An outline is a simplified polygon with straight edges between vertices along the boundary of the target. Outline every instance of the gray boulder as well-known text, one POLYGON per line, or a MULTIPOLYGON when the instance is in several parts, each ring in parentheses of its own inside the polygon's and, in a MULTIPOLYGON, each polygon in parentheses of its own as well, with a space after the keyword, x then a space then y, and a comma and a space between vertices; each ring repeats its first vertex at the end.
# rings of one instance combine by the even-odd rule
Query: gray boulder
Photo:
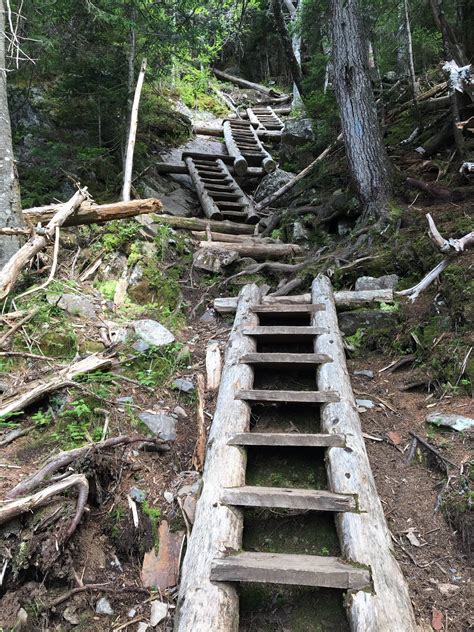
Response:
POLYGON ((397 326, 398 318, 395 313, 378 310, 364 309, 343 312, 338 315, 340 329, 348 336, 355 334, 358 329, 384 329, 397 326))
POLYGON ((195 388, 194 384, 191 380, 183 378, 178 378, 173 381, 173 388, 187 394, 194 392, 195 388))
POLYGON ((175 337, 171 332, 158 322, 150 319, 144 319, 140 320, 134 321, 131 324, 137 337, 149 345, 154 346, 163 346, 174 342, 175 337))
POLYGON ((377 278, 375 277, 364 276, 357 279, 355 286, 356 291, 376 290, 385 289, 390 289, 395 290, 399 280, 399 278, 395 273, 390 275, 385 275, 377 278))
POLYGON ((92 302, 88 298, 72 294, 63 294, 62 296, 52 295, 47 295, 47 300, 51 305, 55 305, 72 315, 93 320, 97 318, 96 310, 92 302))
POLYGON ((294 174, 277 168, 274 172, 263 177, 255 193, 254 197, 257 202, 272 194, 293 179, 294 174))
POLYGON ((282 146, 297 147, 305 144, 309 142, 314 141, 315 137, 312 122, 309 118, 303 118, 301 119, 291 119, 286 122, 283 131, 281 140, 282 146))
POLYGON ((176 419, 173 417, 162 412, 156 412, 146 411, 139 414, 139 418, 149 429, 155 436, 166 441, 174 441, 176 438, 176 419))

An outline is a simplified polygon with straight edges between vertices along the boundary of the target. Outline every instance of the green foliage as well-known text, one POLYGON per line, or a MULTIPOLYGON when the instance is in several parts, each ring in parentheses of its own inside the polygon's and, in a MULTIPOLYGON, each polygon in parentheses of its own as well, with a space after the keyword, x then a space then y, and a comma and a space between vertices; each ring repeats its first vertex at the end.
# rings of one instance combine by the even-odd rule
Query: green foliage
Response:
POLYGON ((366 331, 364 328, 359 328, 353 335, 345 337, 345 340, 350 347, 355 351, 359 350, 362 346, 364 342, 364 339, 366 331))
POLYGON ((116 252, 125 247, 130 245, 133 240, 137 238, 140 230, 140 225, 134 220, 127 221, 119 220, 108 222, 106 231, 102 237, 102 243, 105 250, 109 252, 116 252))
POLYGON ((38 411, 31 416, 31 420, 34 422, 36 427, 44 427, 49 426, 52 422, 52 413, 49 411, 46 412, 42 411, 38 411))
POLYGON ((143 385, 149 387, 166 386, 173 375, 180 366, 186 366, 187 361, 180 354, 183 347, 181 343, 175 343, 159 348, 152 348, 141 354, 132 360, 123 359, 122 363, 126 368, 127 374, 137 380, 143 385))

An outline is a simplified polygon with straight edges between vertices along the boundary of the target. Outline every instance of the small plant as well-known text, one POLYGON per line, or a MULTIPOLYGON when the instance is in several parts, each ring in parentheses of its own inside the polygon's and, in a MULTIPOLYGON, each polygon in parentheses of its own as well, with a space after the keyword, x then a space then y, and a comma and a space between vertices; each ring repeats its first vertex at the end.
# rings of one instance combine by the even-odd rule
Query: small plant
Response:
POLYGON ((31 416, 32 421, 34 422, 36 427, 45 427, 50 425, 52 421, 52 413, 49 411, 45 412, 43 411, 39 411, 31 416))
POLYGON ((365 333, 365 328, 360 328, 351 336, 346 336, 345 339, 348 344, 353 350, 357 350, 361 348, 363 341, 365 333))

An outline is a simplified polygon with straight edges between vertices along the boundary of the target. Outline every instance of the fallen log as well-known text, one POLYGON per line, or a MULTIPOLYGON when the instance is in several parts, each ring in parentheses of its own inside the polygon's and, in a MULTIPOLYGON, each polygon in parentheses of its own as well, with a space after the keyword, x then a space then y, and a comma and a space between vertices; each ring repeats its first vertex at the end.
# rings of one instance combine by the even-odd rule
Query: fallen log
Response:
POLYGON ((265 198, 256 205, 256 210, 257 212, 272 204, 281 197, 293 188, 296 184, 310 173, 316 165, 318 163, 324 159, 332 150, 336 148, 339 143, 342 139, 342 134, 339 134, 336 140, 330 145, 311 163, 291 180, 275 192, 265 198))
POLYGON ((327 469, 329 488, 332 492, 357 496, 358 502, 358 512, 339 512, 335 518, 343 556, 355 563, 366 565, 371 571, 373 590, 353 592, 347 606, 351 630, 386 630, 402 630, 406 632, 415 632, 417 628, 406 581, 392 551, 390 534, 369 462, 356 405, 346 365, 344 347, 338 324, 336 307, 329 278, 319 275, 312 285, 312 302, 325 304, 325 309, 313 313, 312 325, 328 331, 315 338, 314 353, 330 355, 332 361, 319 365, 317 373, 318 388, 322 391, 332 390, 336 384, 340 400, 325 404, 321 410, 321 432, 340 433, 347 437, 347 447, 343 449, 334 448, 327 452, 327 469))
MULTIPOLYGON (((150 199, 134 200, 127 202, 119 202, 101 205, 95 205, 88 201, 81 203, 75 212, 67 218, 63 225, 64 227, 105 222, 119 219, 123 219, 149 213, 162 213, 162 204, 159 199, 151 198, 150 199)), ((31 225, 35 225, 39 222, 49 221, 62 205, 49 205, 51 206, 36 207, 23 210, 23 216, 26 222, 31 225)))
POLYGON ((409 187, 414 188, 426 193, 432 197, 444 199, 451 199, 452 195, 451 191, 434 183, 430 183, 410 177, 406 178, 406 183, 409 187))
POLYGON ((0 271, 0 299, 5 298, 15 284, 22 270, 31 260, 34 256, 49 244, 51 240, 55 238, 57 229, 61 227, 69 216, 83 203, 87 196, 87 187, 77 191, 69 201, 58 208, 41 234, 35 234, 11 257, 0 271))
MULTIPOLYGON (((394 291, 388 290, 345 291, 338 291, 334 292, 334 298, 335 302, 338 307, 345 307, 365 304, 371 302, 393 302, 394 298, 394 291)), ((287 304, 294 305, 307 304, 311 302, 311 295, 309 293, 297 295, 280 297, 263 296, 262 303, 270 305, 287 304)), ((238 297, 226 297, 224 298, 216 298, 214 301, 214 309, 221 314, 232 313, 236 311, 238 297)))
POLYGON ((249 81, 235 76, 214 68, 213 71, 216 77, 220 79, 234 84, 240 87, 255 90, 264 94, 271 97, 277 98, 281 98, 286 96, 278 92, 271 88, 255 83, 249 81))
POLYGON ((72 487, 77 487, 79 491, 75 515, 70 525, 66 534, 66 539, 70 538, 76 529, 79 523, 84 511, 88 496, 89 488, 89 484, 84 474, 73 474, 32 495, 3 503, 0 507, 0 525, 5 524, 20 515, 27 512, 31 512, 49 502, 52 497, 61 492, 72 487))
POLYGON ((246 458, 243 451, 227 443, 234 435, 248 431, 250 422, 250 407, 243 401, 235 398, 237 389, 250 389, 253 382, 253 371, 250 366, 239 362, 242 355, 256 351, 256 343, 252 338, 243 335, 243 327, 254 326, 258 323, 258 317, 249 310, 251 306, 259 303, 260 291, 256 285, 246 285, 240 295, 236 317, 226 350, 226 355, 216 407, 208 441, 202 492, 197 504, 194 526, 189 541, 183 565, 178 600, 178 607, 175 628, 176 632, 186 632, 202 630, 237 630, 239 602, 236 588, 231 584, 214 583, 210 579, 211 565, 214 559, 225 557, 227 550, 239 551, 242 547, 243 513, 222 503, 221 498, 225 488, 239 487, 245 484, 245 474, 246 458))
POLYGON ((21 391, 0 400, 0 419, 1 419, 15 412, 21 411, 34 402, 40 399, 49 393, 69 385, 74 378, 81 374, 91 372, 111 366, 111 359, 95 355, 91 355, 79 361, 61 369, 57 370, 53 374, 42 377, 25 384, 21 391))
MULTIPOLYGON (((192 235, 201 241, 206 239, 207 241, 210 236, 211 240, 232 243, 248 242, 250 238, 248 234, 246 235, 237 234, 235 235, 227 235, 223 233, 214 232, 198 231, 193 231, 192 235)), ((269 238, 261 238, 259 236, 251 240, 257 243, 277 243, 275 239, 269 238)))
POLYGON ((197 230, 206 231, 208 228, 217 233, 224 233, 237 235, 241 234, 252 235, 254 234, 255 227, 251 225, 232 222, 227 220, 219 221, 215 221, 192 217, 182 217, 166 215, 158 215, 153 218, 153 222, 170 226, 174 228, 193 231, 197 230))
POLYGON ((227 243, 228 242, 201 241, 198 247, 210 250, 227 251, 235 251, 242 257, 250 257, 258 260, 263 259, 282 258, 302 253, 302 247, 295 244, 267 244, 260 241, 253 240, 249 240, 245 242, 227 243))

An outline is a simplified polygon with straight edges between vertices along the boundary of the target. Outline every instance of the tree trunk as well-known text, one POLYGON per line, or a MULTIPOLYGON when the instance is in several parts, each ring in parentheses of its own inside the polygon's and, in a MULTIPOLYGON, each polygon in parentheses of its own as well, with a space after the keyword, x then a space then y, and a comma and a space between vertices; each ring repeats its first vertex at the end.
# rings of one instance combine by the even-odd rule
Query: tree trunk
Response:
POLYGON ((333 82, 339 109, 349 168, 360 200, 364 208, 364 220, 372 217, 378 219, 386 218, 388 214, 388 202, 391 190, 388 159, 380 131, 374 97, 369 76, 365 39, 357 0, 331 0, 332 18, 332 46, 334 73, 333 82))
POLYGON ((272 0, 272 8, 274 17, 275 25, 279 35, 285 54, 298 96, 303 94, 302 85, 302 73, 299 61, 296 56, 292 41, 288 32, 281 4, 281 0, 272 0))
POLYGON ((124 172, 124 178, 122 194, 123 201, 130 201, 130 195, 132 178, 134 150, 135 145, 138 117, 138 112, 141 93, 143 85, 147 62, 143 59, 136 87, 135 92, 130 120, 130 124, 129 135, 126 153, 124 172))
MULTIPOLYGON (((13 155, 12 138, 7 96, 7 80, 5 50, 6 49, 5 20, 6 9, 4 1, 0 0, 0 228, 22 226, 21 209, 19 187, 13 155)), ((20 246, 19 236, 0 236, 0 268, 16 253, 20 246)))

